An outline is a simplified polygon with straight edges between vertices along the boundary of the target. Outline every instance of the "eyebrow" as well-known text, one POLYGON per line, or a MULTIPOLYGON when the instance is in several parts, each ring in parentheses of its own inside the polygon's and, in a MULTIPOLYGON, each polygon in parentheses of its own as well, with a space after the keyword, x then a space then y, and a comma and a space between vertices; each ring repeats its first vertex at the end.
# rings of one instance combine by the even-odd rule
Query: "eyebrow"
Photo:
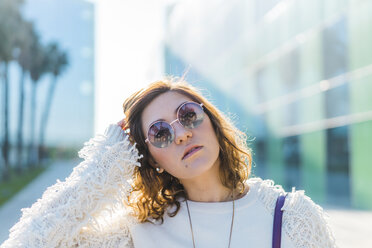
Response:
MULTIPOLYGON (((186 101, 182 102, 175 110, 174 112, 176 115, 178 111, 181 106, 187 102, 188 102, 190 101, 186 101)), ((151 127, 151 125, 159 121, 165 121, 167 120, 160 118, 162 119, 158 119, 154 121, 149 124, 149 127, 151 127)))

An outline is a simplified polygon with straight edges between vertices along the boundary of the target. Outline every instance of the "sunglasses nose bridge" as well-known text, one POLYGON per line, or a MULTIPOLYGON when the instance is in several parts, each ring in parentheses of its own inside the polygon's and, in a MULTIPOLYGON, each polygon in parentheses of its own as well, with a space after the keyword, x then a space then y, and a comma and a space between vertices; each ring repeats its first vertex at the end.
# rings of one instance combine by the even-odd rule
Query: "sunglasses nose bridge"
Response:
POLYGON ((192 131, 181 124, 179 120, 178 119, 175 121, 173 121, 173 123, 178 121, 179 125, 173 125, 172 128, 173 128, 175 137, 174 140, 175 143, 178 144, 183 143, 181 142, 185 141, 191 137, 192 137, 192 131))
MULTIPOLYGON (((170 121, 170 126, 174 127, 173 126, 173 125, 175 122, 179 122, 179 119, 178 118, 176 119, 171 122, 170 121)), ((180 124, 181 124, 181 123, 180 122, 180 124)))

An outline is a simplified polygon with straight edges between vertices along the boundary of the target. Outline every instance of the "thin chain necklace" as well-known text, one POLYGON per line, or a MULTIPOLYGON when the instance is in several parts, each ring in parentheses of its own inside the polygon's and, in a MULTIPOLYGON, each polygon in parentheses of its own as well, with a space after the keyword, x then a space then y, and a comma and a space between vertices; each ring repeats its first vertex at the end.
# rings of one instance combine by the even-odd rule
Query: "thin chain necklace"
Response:
MULTIPOLYGON (((234 189, 233 192, 233 202, 232 200, 233 206, 232 218, 231 222, 230 231, 229 239, 228 248, 230 248, 232 233, 234 220, 235 208, 235 204, 234 189)), ((189 221, 191 233, 192 234, 193 248, 195 248, 195 242, 194 237, 192 224, 191 217, 190 213, 187 198, 186 200, 187 211, 188 213, 189 221)))

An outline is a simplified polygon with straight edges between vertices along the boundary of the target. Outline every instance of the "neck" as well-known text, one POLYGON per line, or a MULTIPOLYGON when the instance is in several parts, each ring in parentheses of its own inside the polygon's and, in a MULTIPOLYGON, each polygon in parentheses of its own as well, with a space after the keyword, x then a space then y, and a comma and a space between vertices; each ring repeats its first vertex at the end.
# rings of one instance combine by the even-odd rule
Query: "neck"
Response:
POLYGON ((232 200, 232 190, 222 185, 219 175, 219 164, 217 163, 207 172, 201 175, 196 178, 186 179, 181 179, 180 181, 183 185, 187 193, 187 198, 192 201, 205 202, 219 202, 232 200))

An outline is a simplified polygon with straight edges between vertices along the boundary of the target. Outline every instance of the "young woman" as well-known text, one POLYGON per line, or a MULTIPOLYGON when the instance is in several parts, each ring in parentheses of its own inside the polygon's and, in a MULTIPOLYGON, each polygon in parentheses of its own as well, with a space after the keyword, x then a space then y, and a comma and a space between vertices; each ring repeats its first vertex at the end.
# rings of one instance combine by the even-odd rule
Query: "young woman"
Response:
MULTIPOLYGON (((77 166, 66 180, 49 187, 40 199, 28 209, 24 209, 22 219, 11 229, 9 239, 0 247, 147 247, 272 247, 274 209, 279 195, 285 194, 281 186, 274 185, 272 181, 264 181, 258 178, 249 178, 251 165, 251 153, 246 144, 246 137, 220 112, 193 87, 184 82, 166 79, 152 84, 129 97, 124 104, 125 118, 117 124, 108 126, 104 135, 94 137, 78 154, 86 160, 77 166)), ((284 206, 278 209, 283 211, 280 246, 287 248, 304 247, 336 247, 332 234, 324 218, 323 210, 300 191, 294 191, 286 195, 284 206)))

